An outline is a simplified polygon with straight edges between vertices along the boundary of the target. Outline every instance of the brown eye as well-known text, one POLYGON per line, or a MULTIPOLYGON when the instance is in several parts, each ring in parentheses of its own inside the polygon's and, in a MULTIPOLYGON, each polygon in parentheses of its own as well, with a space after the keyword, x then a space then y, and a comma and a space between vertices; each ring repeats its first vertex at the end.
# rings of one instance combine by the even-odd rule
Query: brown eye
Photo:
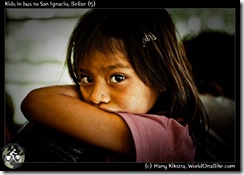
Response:
POLYGON ((122 75, 113 75, 110 80, 111 83, 117 83, 123 81, 126 77, 122 75))
POLYGON ((88 76, 82 76, 81 79, 81 83, 84 84, 92 84, 93 82, 92 78, 88 76))

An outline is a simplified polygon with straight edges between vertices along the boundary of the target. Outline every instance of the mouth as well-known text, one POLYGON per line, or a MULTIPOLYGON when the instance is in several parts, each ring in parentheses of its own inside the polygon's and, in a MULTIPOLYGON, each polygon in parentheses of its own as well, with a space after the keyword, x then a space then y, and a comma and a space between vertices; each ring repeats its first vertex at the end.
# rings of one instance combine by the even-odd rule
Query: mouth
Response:
POLYGON ((97 108, 102 110, 106 112, 112 113, 116 113, 118 111, 108 109, 100 106, 96 106, 97 108))

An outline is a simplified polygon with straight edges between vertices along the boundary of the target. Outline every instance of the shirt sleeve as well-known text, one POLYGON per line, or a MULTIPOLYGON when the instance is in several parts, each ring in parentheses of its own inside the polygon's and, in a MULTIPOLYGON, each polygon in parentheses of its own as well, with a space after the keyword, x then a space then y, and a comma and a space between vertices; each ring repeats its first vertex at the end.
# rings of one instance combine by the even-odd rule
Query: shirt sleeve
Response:
POLYGON ((191 137, 189 134, 188 126, 183 126, 173 119, 170 119, 164 116, 151 115, 147 114, 142 114, 138 115, 126 113, 117 113, 122 117, 129 127, 132 134, 135 146, 136 152, 136 161, 139 162, 193 162, 195 153, 195 147, 191 137))

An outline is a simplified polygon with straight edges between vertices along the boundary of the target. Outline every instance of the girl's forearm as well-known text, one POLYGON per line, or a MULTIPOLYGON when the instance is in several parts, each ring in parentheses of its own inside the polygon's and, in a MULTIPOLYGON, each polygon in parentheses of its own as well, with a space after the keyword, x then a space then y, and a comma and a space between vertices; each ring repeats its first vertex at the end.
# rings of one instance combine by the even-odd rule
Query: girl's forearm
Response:
POLYGON ((132 153, 134 150, 134 146, 131 134, 125 122, 118 115, 111 113, 106 112, 99 109, 82 101, 79 94, 73 86, 52 86, 34 90, 29 93, 23 101, 21 105, 21 109, 23 113, 28 120, 42 124, 51 127, 71 136, 94 145, 108 149, 114 151, 124 153, 132 153))

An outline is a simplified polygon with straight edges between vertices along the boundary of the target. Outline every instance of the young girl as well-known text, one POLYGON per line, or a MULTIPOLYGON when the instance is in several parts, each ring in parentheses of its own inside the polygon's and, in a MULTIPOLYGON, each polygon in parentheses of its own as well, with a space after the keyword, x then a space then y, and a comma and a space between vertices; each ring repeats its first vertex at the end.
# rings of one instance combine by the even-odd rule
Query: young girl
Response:
POLYGON ((203 144, 205 129, 205 111, 200 101, 199 96, 192 77, 191 68, 185 56, 183 48, 177 38, 175 26, 168 12, 162 9, 144 10, 146 9, 128 10, 121 9, 113 10, 95 9, 89 11, 79 19, 70 38, 68 45, 66 62, 74 85, 45 87, 31 91, 22 102, 21 109, 28 120, 48 126, 87 143, 119 153, 132 156, 136 162, 191 162, 196 160, 199 146, 203 144))

